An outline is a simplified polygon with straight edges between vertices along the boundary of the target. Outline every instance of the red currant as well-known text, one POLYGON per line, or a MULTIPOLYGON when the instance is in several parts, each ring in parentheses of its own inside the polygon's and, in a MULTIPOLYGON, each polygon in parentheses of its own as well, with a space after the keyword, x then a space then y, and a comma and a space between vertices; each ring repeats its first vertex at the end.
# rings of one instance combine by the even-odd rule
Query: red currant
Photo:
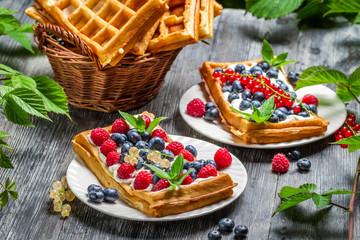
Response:
POLYGON ((355 119, 353 118, 347 118, 346 121, 349 126, 354 126, 355 124, 355 119))
POLYGON ((259 91, 259 87, 260 86, 256 85, 252 87, 251 91, 254 95, 254 93, 259 91))
POLYGON ((356 118, 355 114, 351 113, 348 113, 347 116, 347 118, 354 118, 352 119, 356 120, 356 118))
POLYGON ((243 85, 247 85, 248 82, 247 77, 243 76, 240 78, 241 85, 242 84, 243 85))
POLYGON ((229 69, 226 69, 225 73, 230 74, 234 74, 234 70, 231 69, 231 68, 227 68, 229 69))
POLYGON ((272 96, 269 92, 268 94, 265 95, 265 98, 268 99, 272 96))
POLYGON ((273 92, 269 89, 267 87, 264 91, 265 96, 266 95, 270 94, 271 97, 271 92, 273 92))
POLYGON ((335 137, 339 135, 341 135, 341 131, 339 130, 337 130, 334 134, 335 137))
POLYGON ((281 100, 277 102, 276 105, 277 109, 278 108, 282 107, 286 104, 281 100))
POLYGON ((355 124, 353 127, 354 131, 356 131, 360 130, 360 125, 359 124, 355 124))
POLYGON ((290 109, 290 107, 291 109, 294 103, 292 100, 288 100, 285 105, 286 105, 286 107, 290 109))
POLYGON ((349 137, 353 136, 353 132, 349 129, 350 130, 346 130, 344 134, 345 138, 349 138, 349 137))
POLYGON ((233 75, 229 75, 228 78, 229 82, 232 83, 235 81, 235 76, 233 75))
POLYGON ((346 144, 341 144, 341 147, 344 148, 348 148, 348 145, 346 144))
POLYGON ((271 82, 269 78, 268 77, 264 77, 265 81, 264 79, 265 84, 269 85, 271 82))
POLYGON ((220 77, 220 81, 224 83, 227 81, 227 76, 225 75, 221 75, 220 77))
POLYGON ((346 138, 344 136, 340 134, 341 135, 338 135, 335 137, 336 141, 340 141, 341 139, 346 138))
POLYGON ((247 86, 246 84, 246 88, 251 89, 253 88, 253 81, 248 81, 247 86))
POLYGON ((295 106, 294 109, 294 113, 297 114, 301 112, 301 107, 299 106, 295 106))
POLYGON ((346 134, 344 133, 348 130, 349 130, 346 126, 344 126, 340 128, 341 134, 344 135, 346 134))
POLYGON ((220 76, 220 72, 219 71, 215 71, 214 73, 213 71, 213 76, 214 78, 218 78, 220 76))

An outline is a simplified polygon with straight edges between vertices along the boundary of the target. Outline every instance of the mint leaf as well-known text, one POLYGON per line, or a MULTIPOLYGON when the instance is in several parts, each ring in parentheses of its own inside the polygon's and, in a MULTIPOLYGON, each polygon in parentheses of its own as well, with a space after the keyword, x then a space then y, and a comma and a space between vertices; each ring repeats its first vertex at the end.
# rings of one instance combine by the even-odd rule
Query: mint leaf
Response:
POLYGON ((263 122, 262 119, 260 111, 256 107, 252 105, 253 115, 252 113, 251 118, 257 123, 261 123, 263 122))
POLYGON ((288 56, 288 52, 284 52, 286 53, 282 53, 278 55, 277 56, 274 60, 275 65, 276 64, 286 60, 287 56, 288 56))
POLYGON ((155 172, 155 173, 158 177, 168 179, 168 180, 171 179, 170 175, 166 172, 152 165, 146 164, 144 163, 142 164, 148 167, 155 172))
POLYGON ((255 16, 259 18, 271 19, 272 18, 278 18, 286 15, 290 13, 300 7, 300 6, 304 0, 293 0, 289 1, 279 0, 246 0, 246 10, 250 12, 255 16))
POLYGON ((302 193, 295 194, 287 198, 283 199, 278 207, 275 211, 272 216, 273 216, 278 212, 282 211, 298 204, 311 198, 312 197, 312 193, 300 192, 302 193))
POLYGON ((5 100, 3 104, 3 107, 4 113, 7 119, 12 122, 16 124, 28 126, 33 126, 29 119, 30 115, 21 108, 13 99, 9 98, 10 99, 5 100))
POLYGON ((152 121, 146 130, 147 130, 151 135, 153 131, 160 122, 161 121, 164 119, 166 119, 166 117, 158 117, 160 118, 156 118, 153 120, 152 121))
POLYGON ((313 201, 317 207, 318 208, 320 208, 325 206, 329 204, 331 200, 332 195, 327 195, 323 196, 316 193, 313 193, 312 198, 313 201))
POLYGON ((271 116, 275 109, 274 108, 274 101, 275 95, 273 95, 264 102, 259 109, 260 113, 261 113, 262 121, 264 122, 268 120, 271 116))
POLYGON ((190 169, 184 174, 180 176, 176 179, 175 185, 181 185, 181 184, 184 180, 190 173, 193 169, 192 167, 191 169, 190 169))
POLYGON ((267 40, 264 39, 263 42, 261 53, 264 61, 265 61, 270 64, 272 60, 274 57, 273 51, 271 46, 270 45, 267 40))
POLYGON ((345 189, 331 189, 326 191, 325 191, 320 194, 323 196, 327 195, 340 194, 351 194, 355 192, 345 189))
POLYGON ((307 183, 302 185, 298 188, 301 189, 302 189, 309 192, 313 192, 316 188, 316 185, 315 184, 307 183))
POLYGON ((285 186, 280 190, 279 197, 283 199, 299 193, 303 193, 304 191, 308 192, 306 190, 298 188, 294 188, 289 186, 285 186))
POLYGON ((339 0, 338 3, 327 12, 323 15, 325 16, 332 13, 336 13, 355 12, 360 12, 360 2, 357 0, 339 0))
POLYGON ((246 119, 249 120, 249 118, 253 115, 251 114, 240 111, 236 109, 231 106, 230 105, 231 110, 232 110, 237 113, 241 114, 247 117, 246 119))
POLYGON ((62 87, 57 83, 51 79, 45 76, 37 76, 33 77, 33 79, 36 83, 36 88, 35 92, 42 98, 44 105, 47 111, 62 114, 64 114, 70 118, 69 111, 68 113, 68 108, 67 97, 62 87))
POLYGON ((137 128, 137 119, 133 116, 127 113, 120 111, 119 112, 124 119, 131 125, 135 128, 137 128))
POLYGON ((143 133, 144 132, 146 127, 146 123, 142 117, 141 116, 140 114, 137 119, 137 129, 139 133, 143 133))
POLYGON ((172 179, 170 180, 176 180, 180 174, 183 168, 184 160, 183 156, 181 153, 175 160, 171 168, 171 173, 172 179))
POLYGON ((294 60, 290 60, 292 61, 283 61, 273 65, 276 67, 278 67, 286 65, 291 63, 295 63, 297 61, 294 60))
POLYGON ((2 148, 0 148, 0 167, 7 168, 13 168, 13 166, 11 162, 9 157, 4 153, 2 148))
POLYGON ((353 152, 359 149, 360 149, 360 134, 355 134, 357 135, 351 136, 352 137, 342 139, 336 142, 330 143, 333 144, 348 144, 349 146, 348 152, 353 152))
POLYGON ((6 204, 7 204, 8 200, 8 193, 6 190, 1 193, 0 194, 0 199, 1 211, 6 204))

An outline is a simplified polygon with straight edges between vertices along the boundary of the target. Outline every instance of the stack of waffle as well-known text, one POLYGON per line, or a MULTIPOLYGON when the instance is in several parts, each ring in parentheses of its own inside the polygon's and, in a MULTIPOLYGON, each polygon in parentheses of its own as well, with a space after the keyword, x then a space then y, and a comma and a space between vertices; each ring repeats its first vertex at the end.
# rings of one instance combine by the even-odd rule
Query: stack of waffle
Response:
POLYGON ((189 44, 212 37, 213 27, 213 18, 221 14, 222 6, 213 0, 34 0, 36 4, 25 10, 26 14, 40 23, 50 23, 61 27, 80 37, 93 51, 97 56, 102 66, 109 64, 113 66, 117 64, 126 54, 142 55, 148 52, 156 52, 167 51, 183 47, 189 44))

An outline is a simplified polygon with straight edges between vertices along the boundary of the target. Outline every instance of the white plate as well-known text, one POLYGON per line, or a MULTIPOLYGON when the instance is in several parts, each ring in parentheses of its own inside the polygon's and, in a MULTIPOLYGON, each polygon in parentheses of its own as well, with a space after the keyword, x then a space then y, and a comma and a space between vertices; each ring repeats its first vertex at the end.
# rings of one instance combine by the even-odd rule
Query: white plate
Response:
POLYGON ((179 109, 182 117, 188 125, 196 131, 212 139, 231 145, 250 148, 267 149, 287 148, 306 144, 320 140, 329 136, 342 126, 347 116, 346 108, 342 101, 337 96, 335 92, 328 88, 322 85, 300 88, 296 93, 299 98, 301 98, 307 94, 311 94, 317 97, 319 101, 318 115, 329 121, 330 123, 325 134, 319 137, 315 137, 292 141, 290 142, 263 144, 247 144, 230 132, 228 128, 219 120, 212 122, 207 121, 202 118, 193 117, 187 114, 186 113, 187 104, 194 98, 199 98, 205 102, 209 101, 206 91, 203 88, 203 83, 194 86, 187 90, 180 100, 179 109))
MULTIPOLYGON (((87 189, 90 184, 96 184, 101 185, 95 176, 86 166, 82 159, 78 156, 71 162, 67 170, 67 180, 70 188, 77 198, 87 205, 101 212, 115 217, 132 220, 141 221, 171 221, 188 219, 208 214, 224 207, 228 205, 237 199, 243 191, 247 182, 247 173, 245 168, 238 158, 231 154, 233 160, 231 166, 221 171, 230 175, 234 182, 239 183, 234 189, 234 194, 229 198, 202 208, 197 209, 184 213, 157 218, 151 217, 131 207, 121 200, 116 201, 115 203, 107 203, 103 202, 98 204, 89 202, 87 195, 87 189)), ((198 159, 213 159, 214 154, 220 147, 204 141, 187 137, 173 135, 169 136, 175 141, 178 141, 186 145, 192 144, 198 151, 198 159)))

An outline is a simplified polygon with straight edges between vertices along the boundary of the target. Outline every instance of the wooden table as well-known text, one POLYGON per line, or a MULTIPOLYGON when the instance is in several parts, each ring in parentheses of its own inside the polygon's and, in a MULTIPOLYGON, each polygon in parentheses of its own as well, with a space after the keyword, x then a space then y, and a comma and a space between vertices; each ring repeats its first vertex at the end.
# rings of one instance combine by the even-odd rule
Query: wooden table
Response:
MULTIPOLYGON (((285 185, 297 187, 305 183, 314 183, 318 185, 318 192, 333 188, 342 188, 351 189, 358 153, 349 154, 346 149, 328 144, 334 139, 327 139, 299 147, 303 157, 309 158, 312 162, 312 169, 307 173, 298 173, 295 161, 291 163, 290 169, 286 174, 278 175, 271 171, 271 159, 276 152, 286 152, 288 149, 274 150, 260 150, 229 146, 200 135, 183 122, 178 109, 179 100, 187 89, 201 81, 197 68, 205 60, 220 61, 240 61, 259 58, 263 38, 267 38, 274 48, 275 53, 289 51, 289 59, 296 59, 298 63, 285 66, 286 70, 301 71, 313 65, 321 65, 337 69, 349 74, 360 65, 360 26, 341 23, 329 29, 314 29, 298 31, 296 17, 290 16, 278 20, 266 21, 256 19, 243 11, 227 10, 215 20, 214 38, 208 41, 210 45, 201 43, 183 48, 167 75, 165 84, 156 98, 144 106, 129 113, 136 113, 147 110, 158 116, 169 117, 162 124, 168 133, 193 137, 205 140, 227 148, 244 163, 249 177, 247 187, 239 199, 227 207, 212 214, 197 218, 183 221, 154 223, 123 220, 108 216, 96 211, 77 200, 71 203, 72 209, 70 217, 65 220, 52 210, 52 202, 48 195, 52 181, 57 180, 66 173, 66 169, 75 156, 72 148, 71 139, 79 132, 101 126, 109 125, 120 116, 116 113, 108 114, 69 107, 72 120, 60 115, 50 114, 53 122, 32 118, 35 128, 14 125, 1 114, 0 130, 9 133, 12 137, 8 142, 15 149, 11 158, 15 168, 6 170, 0 169, 0 178, 3 182, 9 176, 16 181, 19 194, 18 201, 11 200, 0 214, 0 239, 160 239, 206 239, 209 231, 215 229, 219 220, 224 217, 235 219, 236 225, 243 224, 249 228, 248 239, 345 239, 348 231, 348 214, 341 209, 325 207, 319 210, 309 201, 270 218, 272 213, 279 203, 278 192, 285 185)), ((42 75, 54 77, 46 56, 38 52, 33 56, 8 37, 3 35, 0 39, 0 62, 16 69, 29 76, 42 75)), ((3 0, 0 6, 20 11, 16 16, 24 23, 34 22, 23 13, 24 9, 32 4, 30 0, 15 1, 3 0)), ((350 196, 335 196, 332 201, 344 205, 348 204, 350 196)), ((360 222, 357 218, 355 226, 355 237, 360 238, 360 222)), ((352 102, 347 108, 354 112, 359 112, 359 106, 352 102)), ((356 200, 355 215, 359 216, 359 196, 356 200)), ((233 239, 231 234, 222 239, 233 239)))

